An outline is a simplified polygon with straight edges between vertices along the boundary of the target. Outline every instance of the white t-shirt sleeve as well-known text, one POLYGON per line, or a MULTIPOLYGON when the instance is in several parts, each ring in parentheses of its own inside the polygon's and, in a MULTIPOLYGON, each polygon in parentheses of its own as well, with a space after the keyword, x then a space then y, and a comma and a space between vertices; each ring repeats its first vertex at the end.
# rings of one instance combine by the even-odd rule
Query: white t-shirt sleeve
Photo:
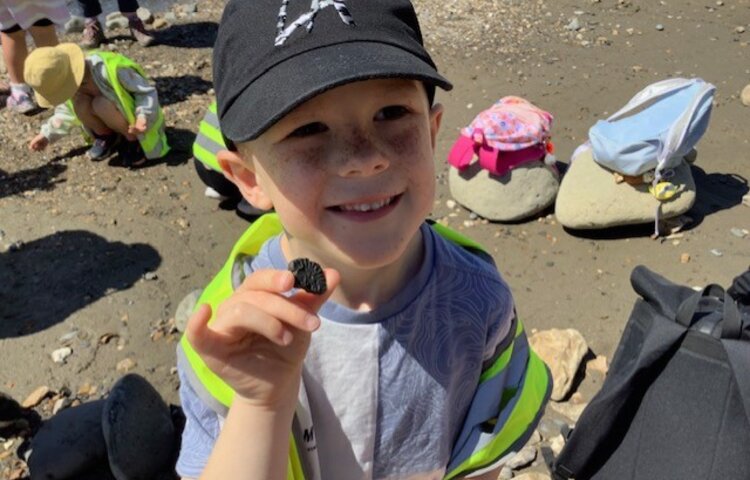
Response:
POLYGON ((191 387, 182 371, 180 371, 181 383, 179 393, 183 411, 186 418, 185 428, 183 432, 181 448, 176 468, 177 474, 184 478, 199 478, 207 463, 221 428, 221 424, 219 415, 206 406, 191 387))

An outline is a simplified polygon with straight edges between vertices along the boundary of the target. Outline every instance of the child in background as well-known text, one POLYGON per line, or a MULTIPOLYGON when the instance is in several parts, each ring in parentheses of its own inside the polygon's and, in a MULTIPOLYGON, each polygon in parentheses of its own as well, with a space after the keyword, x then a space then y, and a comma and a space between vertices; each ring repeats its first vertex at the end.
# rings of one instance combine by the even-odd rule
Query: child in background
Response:
POLYGON ((225 9, 214 50, 214 73, 221 130, 229 149, 218 152, 218 164, 254 207, 277 210, 256 220, 235 246, 225 266, 204 291, 177 350, 181 401, 187 419, 177 471, 184 478, 221 479, 382 479, 495 478, 508 455, 523 447, 543 412, 551 384, 546 366, 529 348, 522 324, 516 317, 511 293, 489 257, 478 245, 447 229, 424 222, 434 205, 435 182, 434 151, 443 108, 433 103, 435 87, 450 88, 424 49, 417 17, 409 0, 291 2, 230 0, 225 9), (303 257, 324 266, 327 287, 321 296, 294 287, 296 281, 286 264, 303 257))
POLYGON ((10 95, 6 101, 6 107, 15 112, 25 114, 34 111, 37 107, 32 97, 31 90, 24 80, 24 64, 29 51, 26 42, 26 33, 30 32, 36 47, 53 46, 58 44, 54 24, 62 24, 70 17, 64 0, 0 0, 0 42, 2 46, 3 57, 10 77, 10 95))
POLYGON ((54 115, 42 126, 41 132, 30 141, 29 148, 33 151, 41 151, 50 143, 67 134, 76 126, 82 126, 86 137, 94 143, 86 154, 93 160, 103 160, 117 149, 125 166, 132 167, 142 166, 147 160, 160 158, 167 154, 169 150, 165 133, 164 117, 159 103, 157 91, 148 81, 144 72, 140 66, 123 55, 110 52, 98 52, 85 55, 80 47, 70 42, 51 48, 38 48, 28 57, 25 70, 27 81, 34 90, 41 107, 56 107, 54 115))
POLYGON ((253 207, 245 200, 236 185, 227 179, 222 172, 216 156, 219 151, 227 149, 221 132, 217 115, 217 106, 215 100, 209 106, 199 125, 199 129, 193 145, 194 166, 199 177, 206 186, 205 196, 219 200, 227 200, 234 204, 238 213, 242 216, 248 218, 256 217, 266 212, 253 207))

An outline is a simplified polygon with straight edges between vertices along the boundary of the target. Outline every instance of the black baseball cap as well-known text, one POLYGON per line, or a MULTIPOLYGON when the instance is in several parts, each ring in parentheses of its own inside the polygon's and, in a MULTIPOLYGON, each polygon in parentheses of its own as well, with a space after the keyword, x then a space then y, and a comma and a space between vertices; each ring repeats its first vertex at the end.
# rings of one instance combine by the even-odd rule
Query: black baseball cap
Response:
POLYGON ((428 85, 450 90, 453 86, 438 73, 434 63, 424 47, 417 17, 410 0, 230 0, 223 13, 214 50, 213 71, 221 129, 224 136, 233 143, 253 140, 301 103, 332 88, 355 81, 384 78, 405 78, 423 81, 428 85))

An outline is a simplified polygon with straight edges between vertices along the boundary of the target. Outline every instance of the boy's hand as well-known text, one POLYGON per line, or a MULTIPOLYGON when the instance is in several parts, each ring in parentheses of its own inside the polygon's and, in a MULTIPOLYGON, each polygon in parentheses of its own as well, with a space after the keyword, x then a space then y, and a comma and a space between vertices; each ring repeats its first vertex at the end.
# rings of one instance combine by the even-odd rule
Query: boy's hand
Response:
POLYGON ((328 289, 323 295, 315 295, 299 290, 292 298, 281 295, 293 288, 294 278, 291 272, 276 270, 260 270, 247 277, 241 286, 219 307, 214 322, 209 326, 211 311, 207 305, 202 305, 191 318, 186 329, 187 339, 209 368, 233 388, 237 395, 236 400, 243 400, 253 405, 270 409, 277 409, 291 401, 296 403, 302 364, 309 345, 311 333, 319 327, 320 321, 316 313, 339 283, 339 274, 334 270, 326 268, 325 272, 328 289))
POLYGON ((49 141, 43 134, 39 133, 31 140, 28 146, 30 150, 36 152, 44 150, 48 145, 49 141))
POLYGON ((147 121, 145 116, 139 115, 136 119, 135 124, 129 125, 128 129, 128 133, 132 135, 137 135, 146 132, 147 128, 147 121))

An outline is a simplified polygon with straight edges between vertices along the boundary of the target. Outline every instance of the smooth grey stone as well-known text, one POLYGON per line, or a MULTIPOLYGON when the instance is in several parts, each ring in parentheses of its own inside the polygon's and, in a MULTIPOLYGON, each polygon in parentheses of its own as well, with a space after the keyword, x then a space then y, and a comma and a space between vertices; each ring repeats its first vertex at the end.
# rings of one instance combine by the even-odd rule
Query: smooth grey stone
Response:
MULTIPOLYGON (((555 216, 563 226, 573 229, 596 229, 628 225, 645 224, 654 222, 657 207, 660 203, 648 190, 648 185, 631 186, 626 183, 616 184, 611 171, 595 162, 590 149, 580 153, 572 162, 561 183, 555 206, 555 216)), ((696 186, 688 163, 682 162, 674 170, 674 175, 668 180, 679 186, 679 192, 671 199, 661 203, 661 219, 669 219, 686 213, 693 205, 696 199, 696 186)))
POLYGON ((32 451, 28 461, 31 480, 58 480, 78 478, 85 472, 95 468, 98 463, 106 462, 106 447, 102 433, 101 419, 104 403, 102 399, 63 410, 44 423, 31 442, 32 451))
POLYGON ((491 175, 489 171, 482 169, 477 161, 460 172, 451 166, 449 173, 449 186, 452 197, 465 207, 482 217, 492 221, 516 221, 533 216, 553 204, 559 187, 559 180, 557 172, 539 160, 518 166, 500 177, 491 175))
POLYGON ((180 302, 176 310, 175 317, 175 327, 181 332, 185 332, 186 326, 202 293, 203 289, 196 289, 187 294, 180 302))
POLYGON ((157 478, 164 472, 173 467, 175 444, 174 428, 169 409, 157 391, 142 377, 136 374, 128 374, 114 384, 105 402, 101 417, 101 423, 111 470, 117 480, 151 480, 157 478))

